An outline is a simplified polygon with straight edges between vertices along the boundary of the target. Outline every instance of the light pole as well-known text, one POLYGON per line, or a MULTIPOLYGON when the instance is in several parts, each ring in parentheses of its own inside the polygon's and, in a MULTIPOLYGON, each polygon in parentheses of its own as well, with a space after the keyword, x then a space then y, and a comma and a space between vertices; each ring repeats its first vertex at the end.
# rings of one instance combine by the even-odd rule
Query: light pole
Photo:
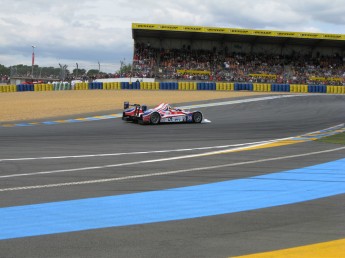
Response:
POLYGON ((33 71, 34 67, 34 63, 35 59, 34 50, 36 47, 37 46, 32 45, 32 71, 31 76, 33 80, 34 76, 33 71))
POLYGON ((78 63, 76 63, 76 78, 75 78, 77 81, 78 77, 78 63))
POLYGON ((124 66, 125 68, 125 58, 122 60, 120 60, 120 77, 122 77, 124 66))

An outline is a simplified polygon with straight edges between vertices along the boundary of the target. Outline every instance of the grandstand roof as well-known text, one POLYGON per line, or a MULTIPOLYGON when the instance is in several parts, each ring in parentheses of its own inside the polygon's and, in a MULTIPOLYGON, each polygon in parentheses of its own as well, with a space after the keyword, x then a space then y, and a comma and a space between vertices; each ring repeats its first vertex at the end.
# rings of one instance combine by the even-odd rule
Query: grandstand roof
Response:
POLYGON ((333 47, 345 49, 345 34, 329 34, 319 33, 297 32, 262 30, 243 29, 235 28, 219 28, 213 27, 191 26, 176 25, 154 24, 132 23, 132 36, 134 40, 144 37, 163 38, 177 38, 198 40, 196 39, 205 40, 214 40, 236 42, 248 42, 258 44, 262 43, 288 45, 302 45, 314 47, 333 47))

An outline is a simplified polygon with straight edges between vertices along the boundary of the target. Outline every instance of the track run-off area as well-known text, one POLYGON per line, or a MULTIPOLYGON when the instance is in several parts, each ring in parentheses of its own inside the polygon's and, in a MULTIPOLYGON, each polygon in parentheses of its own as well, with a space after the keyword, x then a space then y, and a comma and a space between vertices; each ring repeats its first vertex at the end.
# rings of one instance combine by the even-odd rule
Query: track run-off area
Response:
POLYGON ((64 119, 0 124, 0 257, 242 257, 340 257, 344 255, 345 146, 320 142, 316 139, 345 131, 345 96, 308 94, 242 97, 237 99, 207 101, 181 104, 183 108, 202 111, 206 121, 200 124, 167 124, 155 126, 144 126, 125 122, 120 119, 121 111, 105 114, 64 119))

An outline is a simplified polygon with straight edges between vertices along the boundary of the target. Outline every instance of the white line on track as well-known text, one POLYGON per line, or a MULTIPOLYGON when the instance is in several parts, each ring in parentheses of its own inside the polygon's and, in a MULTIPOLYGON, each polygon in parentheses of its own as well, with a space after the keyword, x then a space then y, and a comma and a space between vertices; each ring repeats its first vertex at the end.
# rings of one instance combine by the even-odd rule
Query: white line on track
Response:
MULTIPOLYGON (((16 158, 0 159, 0 162, 5 161, 20 161, 41 160, 60 159, 77 158, 81 158, 102 157, 113 156, 134 155, 138 155, 149 154, 162 153, 181 152, 192 151, 205 150, 216 149, 220 149, 234 147, 250 146, 258 144, 268 143, 276 141, 277 140, 270 140, 266 141, 263 141, 247 143, 229 145, 213 146, 206 147, 192 148, 179 149, 171 150, 164 150, 150 151, 132 152, 116 153, 94 154, 83 155, 61 156, 40 157, 22 158, 16 158)), ((278 139, 281 140, 283 139, 278 139)))
POLYGON ((334 152, 345 149, 345 147, 338 148, 321 151, 313 152, 301 154, 277 157, 273 158, 262 159, 235 163, 219 165, 204 167, 198 167, 189 169, 170 171, 137 175, 122 177, 93 180, 83 181, 79 181, 64 183, 53 184, 39 185, 20 187, 6 188, 0 189, 0 192, 13 191, 26 190, 46 188, 58 187, 80 185, 98 183, 105 183, 115 181, 121 181, 140 178, 144 178, 158 176, 163 176, 167 175, 183 173, 199 171, 229 167, 259 163, 288 159, 322 154, 327 153, 334 152))
MULTIPOLYGON (((0 162, 7 161, 5 162, 12 161, 26 161, 43 160, 60 159, 81 158, 104 157, 113 156, 136 155, 152 154, 165 153, 179 152, 196 151, 204 150, 219 149, 231 148, 240 147, 251 147, 255 145, 259 145, 263 144, 272 143, 279 141, 288 140, 296 138, 297 137, 288 137, 284 138, 262 141, 245 143, 228 145, 213 146, 193 148, 175 149, 166 150, 148 151, 133 152, 113 153, 93 154, 81 155, 59 156, 32 157, 20 158, 8 158, 0 159, 0 162)), ((335 126, 321 130, 324 131, 335 130, 341 127, 344 127, 344 124, 340 124, 335 126)), ((310 135, 321 132, 319 130, 314 132, 308 133, 304 135, 301 135, 301 137, 305 137, 306 135, 310 135)))
POLYGON ((198 104, 178 107, 184 109, 198 108, 211 107, 227 105, 239 104, 253 102, 277 99, 295 97, 310 96, 312 95, 306 94, 301 94, 299 95, 284 95, 270 96, 254 98, 244 99, 234 100, 219 102, 203 104, 198 104))
MULTIPOLYGON (((194 158, 213 155, 221 154, 225 154, 230 152, 241 151, 258 147, 268 144, 292 139, 295 137, 290 137, 286 138, 283 138, 265 141, 256 142, 230 145, 216 146, 195 148, 183 149, 142 152, 121 153, 101 154, 88 155, 70 156, 44 157, 32 158, 5 159, 1 160, 0 161, 12 161, 35 160, 58 159, 74 158, 97 157, 111 156, 130 155, 148 154, 159 153, 164 153, 179 152, 200 150, 221 149, 222 150, 192 154, 180 156, 165 158, 149 160, 138 161, 125 163, 115 164, 100 166, 87 167, 68 169, 64 169, 48 171, 44 171, 18 174, 4 175, 0 176, 0 178, 10 178, 17 177, 32 176, 46 174, 64 173, 69 172, 84 171, 117 167, 159 162, 177 160, 181 159, 194 158)), ((326 130, 343 126, 343 124, 326 129, 326 130)))
MULTIPOLYGON (((130 162, 126 163, 115 164, 100 166, 87 167, 68 169, 54 170, 50 171, 46 171, 27 173, 18 174, 4 175, 0 176, 0 178, 10 178, 17 177, 32 176, 46 174, 64 173, 69 172, 85 171, 98 169, 102 169, 127 166, 144 164, 148 163, 152 163, 168 161, 183 159, 200 157, 212 155, 221 154, 231 151, 235 151, 246 150, 246 149, 260 146, 270 143, 275 142, 280 140, 276 140, 272 141, 267 141, 259 142, 251 144, 245 144, 243 147, 243 144, 238 144, 239 147, 232 148, 218 151, 206 152, 195 154, 186 155, 166 158, 147 160, 130 162)), ((206 147, 206 149, 213 148, 211 147, 206 147)), ((151 152, 143 152, 146 154, 151 152)), ((128 154, 134 154, 132 153, 125 153, 128 154)), ((236 145, 230 145, 232 147, 236 145)), ((169 151, 163 151, 166 152, 171 152, 169 151)), ((162 152, 161 150, 157 152, 162 152)))
MULTIPOLYGON (((258 142, 252 144, 248 144, 243 146, 243 144, 239 144, 239 147, 232 148, 228 149, 224 149, 217 151, 205 152, 196 154, 192 154, 180 156, 166 158, 147 160, 137 161, 125 163, 114 164, 99 166, 85 167, 69 169, 64 169, 48 171, 44 171, 18 174, 4 175, 0 176, 0 178, 10 178, 19 177, 32 176, 48 174, 65 173, 69 172, 86 171, 100 169, 105 169, 110 168, 127 166, 145 164, 150 163, 165 162, 175 160, 185 159, 192 158, 196 158, 213 155, 221 154, 225 154, 230 152, 241 151, 258 147, 271 143, 278 142, 284 140, 291 139, 291 137, 287 138, 277 139, 274 140, 258 142)), ((126 154, 131 154, 130 152, 126 154)), ((210 147, 205 147, 208 148, 210 147)), ((167 152, 169 151, 164 151, 167 152)))

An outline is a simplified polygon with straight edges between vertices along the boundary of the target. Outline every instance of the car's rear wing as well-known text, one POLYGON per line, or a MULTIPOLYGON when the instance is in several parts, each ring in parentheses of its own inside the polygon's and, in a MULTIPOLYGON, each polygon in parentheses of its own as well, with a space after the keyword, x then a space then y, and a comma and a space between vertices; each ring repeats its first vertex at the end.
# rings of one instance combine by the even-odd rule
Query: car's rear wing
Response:
POLYGON ((134 107, 138 110, 141 109, 144 113, 147 109, 147 106, 145 105, 135 104, 131 104, 127 101, 128 102, 124 102, 124 109, 128 109, 130 107, 134 107))

